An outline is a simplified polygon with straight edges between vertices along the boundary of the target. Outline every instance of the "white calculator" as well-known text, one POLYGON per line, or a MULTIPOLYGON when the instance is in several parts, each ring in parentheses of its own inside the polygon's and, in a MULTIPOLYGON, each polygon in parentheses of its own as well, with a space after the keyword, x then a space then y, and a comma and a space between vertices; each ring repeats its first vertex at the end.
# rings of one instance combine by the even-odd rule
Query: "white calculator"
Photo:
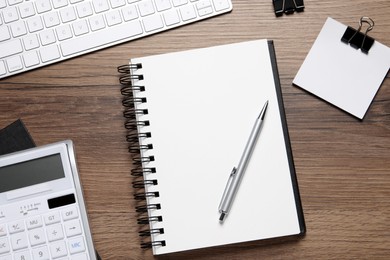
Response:
POLYGON ((69 140, 13 153, 8 155, 0 156, 0 260, 47 260, 51 259, 68 260, 95 260, 96 256, 88 221, 81 187, 77 169, 72 141, 69 140))

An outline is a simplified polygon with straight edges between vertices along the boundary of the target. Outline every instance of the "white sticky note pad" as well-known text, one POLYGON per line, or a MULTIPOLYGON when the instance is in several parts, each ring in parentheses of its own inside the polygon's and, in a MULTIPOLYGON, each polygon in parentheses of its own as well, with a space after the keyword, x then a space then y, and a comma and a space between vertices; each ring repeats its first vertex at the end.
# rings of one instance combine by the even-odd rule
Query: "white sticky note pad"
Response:
MULTIPOLYGON (((293 81, 294 84, 349 113, 360 119, 364 117, 381 84, 386 76, 390 67, 390 48, 376 41, 367 54, 363 53, 360 49, 356 49, 342 42, 341 38, 345 31, 347 26, 329 17, 325 23, 322 29, 293 81)), ((363 34, 366 28, 362 28, 363 34)))

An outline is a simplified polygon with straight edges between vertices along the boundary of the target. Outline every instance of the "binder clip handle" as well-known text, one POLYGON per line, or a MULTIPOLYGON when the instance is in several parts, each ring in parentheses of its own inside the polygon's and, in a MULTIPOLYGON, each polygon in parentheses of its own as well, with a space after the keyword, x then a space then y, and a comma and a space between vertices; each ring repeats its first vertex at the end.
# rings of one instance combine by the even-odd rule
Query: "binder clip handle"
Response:
POLYGON ((364 16, 360 18, 359 23, 359 28, 356 30, 349 26, 347 28, 344 34, 341 39, 344 43, 349 44, 353 47, 357 49, 361 48, 361 51, 367 54, 374 42, 374 39, 367 35, 369 31, 371 31, 376 23, 370 18, 364 16), (368 27, 363 35, 361 31, 363 24, 364 23, 368 24, 368 27))
POLYGON ((273 2, 275 14, 277 17, 283 15, 284 13, 287 14, 291 14, 295 12, 300 12, 304 11, 304 1, 302 0, 273 0, 273 2))

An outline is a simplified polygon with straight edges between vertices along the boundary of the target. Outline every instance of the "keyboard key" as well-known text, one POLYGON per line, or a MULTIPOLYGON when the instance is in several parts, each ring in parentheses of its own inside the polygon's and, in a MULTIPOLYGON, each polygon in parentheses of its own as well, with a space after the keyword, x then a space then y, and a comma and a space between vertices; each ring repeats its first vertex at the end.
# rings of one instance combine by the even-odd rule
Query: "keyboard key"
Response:
POLYGON ((169 0, 155 0, 156 8, 159 11, 163 11, 171 8, 171 4, 169 0))
POLYGON ((73 27, 74 33, 77 36, 88 33, 89 32, 88 25, 86 20, 80 20, 76 22, 75 22, 72 27, 73 27))
POLYGON ((15 56, 6 60, 8 69, 11 72, 17 71, 23 69, 23 67, 21 59, 19 56, 15 56))
POLYGON ((96 13, 98 13, 109 10, 109 6, 107 0, 92 0, 93 7, 96 13))
POLYGON ((213 0, 215 9, 217 12, 227 9, 231 8, 230 7, 230 5, 228 1, 226 0, 213 0))
POLYGON ((188 1, 186 0, 173 0, 172 3, 173 1, 173 5, 177 7, 177 6, 181 6, 182 5, 187 4, 188 1))
POLYGON ((0 0, 0 8, 5 8, 7 6, 6 1, 7 0, 0 0))
POLYGON ((122 23, 122 19, 119 10, 113 10, 115 11, 111 11, 106 14, 107 25, 110 26, 116 25, 122 23))
POLYGON ((50 258, 49 252, 47 246, 41 246, 43 247, 34 248, 32 251, 33 259, 36 260, 49 260, 50 258))
POLYGON ((50 245, 50 250, 52 258, 56 259, 57 258, 62 257, 67 255, 67 251, 65 242, 64 241, 60 241, 60 242, 50 245))
POLYGON ((76 7, 77 13, 79 17, 79 18, 83 18, 89 16, 93 14, 92 9, 90 2, 85 2, 78 4, 76 7))
POLYGON ((19 233, 17 233, 11 236, 11 242, 12 248, 13 250, 17 250, 25 248, 27 248, 28 244, 28 242, 26 234, 23 232, 19 233))
POLYGON ((9 23, 15 21, 19 19, 18 13, 16 7, 8 7, 3 10, 3 15, 4 21, 5 23, 9 23))
POLYGON ((189 6, 184 6, 180 8, 180 13, 183 21, 186 21, 197 18, 196 17, 196 14, 193 6, 191 5, 187 5, 189 6))
POLYGON ((51 46, 43 47, 40 50, 40 51, 42 62, 46 62, 58 59, 60 58, 60 54, 57 45, 49 45, 51 46))
POLYGON ((13 23, 12 22, 11 27, 12 34, 14 37, 18 37, 27 34, 27 30, 24 21, 18 21, 13 23))
POLYGON ((29 17, 34 15, 35 13, 34 7, 32 2, 25 2, 19 6, 19 11, 22 18, 24 18, 29 17))
POLYGON ((138 21, 134 21, 111 27, 110 34, 105 33, 104 30, 100 30, 92 34, 88 34, 82 38, 74 38, 67 41, 61 44, 61 48, 63 56, 69 56, 81 52, 94 49, 95 48, 118 41, 133 37, 137 35, 142 34, 142 27, 138 21))
POLYGON ((41 39, 41 44, 45 46, 56 42, 56 38, 53 30, 45 30, 40 33, 39 32, 40 41, 41 39))
POLYGON ((23 38, 23 41, 25 50, 31 50, 39 47, 40 46, 37 35, 33 34, 31 34, 23 38))
POLYGON ((0 59, 5 57, 13 55, 19 53, 23 51, 21 43, 19 39, 16 40, 8 41, 4 43, 0 44, 0 59))
POLYGON ((1 26, 0 29, 0 42, 3 41, 7 40, 11 38, 11 36, 8 29, 8 26, 1 26))
POLYGON ((156 15, 149 16, 144 19, 143 20, 144 25, 146 33, 147 32, 148 32, 163 28, 164 25, 163 24, 160 14, 154 14, 156 15))
POLYGON ((178 14, 176 10, 169 10, 163 14, 164 20, 166 25, 169 26, 176 24, 180 22, 180 19, 178 14))
POLYGON ((38 65, 40 63, 38 55, 36 51, 32 51, 34 52, 30 52, 23 54, 23 56, 24 62, 26 67, 30 67, 38 65))
POLYGON ((2 254, 10 252, 10 246, 8 240, 8 238, 6 237, 2 237, 4 238, 0 238, 0 254, 2 254))
POLYGON ((112 8, 116 8, 122 6, 124 6, 126 4, 125 0, 110 0, 110 5, 111 3, 112 8))
POLYGON ((155 12, 153 4, 151 0, 145 0, 138 4, 139 9, 141 17, 142 16, 146 16, 154 13, 155 12))
POLYGON ((122 13, 125 21, 129 21, 138 18, 138 15, 137 10, 135 5, 130 5, 122 9, 122 13))
POLYGON ((66 0, 52 0, 53 6, 56 9, 63 7, 68 5, 68 1, 66 0))
POLYGON ((83 252, 86 250, 83 237, 79 237, 77 238, 76 238, 69 240, 68 245, 69 243, 69 249, 71 254, 73 254, 83 252))
POLYGON ((36 0, 35 3, 37 11, 39 14, 49 11, 53 8, 51 8, 50 0, 36 0))
POLYGON ((96 31, 105 28, 105 24, 104 20, 103 15, 98 15, 91 17, 89 20, 90 26, 92 31, 96 31))
POLYGON ((43 29, 43 24, 41 18, 39 16, 35 16, 33 17, 32 17, 27 20, 27 24, 28 28, 31 33, 39 31, 43 29))
POLYGON ((56 29, 57 36, 60 41, 68 39, 72 37, 73 36, 72 33, 71 29, 69 25, 64 25, 57 28, 56 29))
POLYGON ((49 28, 60 24, 60 22, 59 17, 57 12, 50 12, 43 15, 44 21, 45 24, 47 28, 49 28))
POLYGON ((211 14, 213 11, 211 6, 207 8, 198 9, 198 14, 199 16, 203 16, 211 14))
POLYGON ((210 14, 213 12, 212 6, 210 1, 208 0, 202 0, 196 4, 196 7, 198 11, 199 16, 202 16, 210 14))
POLYGON ((24 0, 7 0, 9 5, 12 6, 10 5, 15 5, 20 3, 24 0))
POLYGON ((76 14, 73 7, 71 6, 64 8, 60 10, 60 14, 62 22, 65 23, 72 21, 76 19, 76 14))

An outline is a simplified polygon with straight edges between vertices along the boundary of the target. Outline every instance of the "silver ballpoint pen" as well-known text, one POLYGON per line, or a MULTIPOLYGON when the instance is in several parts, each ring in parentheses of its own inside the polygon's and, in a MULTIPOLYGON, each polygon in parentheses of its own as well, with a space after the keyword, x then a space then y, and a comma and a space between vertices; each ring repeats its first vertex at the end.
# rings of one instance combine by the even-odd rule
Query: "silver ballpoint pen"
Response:
POLYGON ((234 167, 230 175, 223 194, 219 207, 220 216, 219 221, 223 222, 226 216, 229 212, 241 181, 244 174, 245 170, 255 146, 256 142, 258 138, 261 127, 268 106, 268 102, 267 100, 259 115, 256 120, 240 160, 238 166, 234 167))

